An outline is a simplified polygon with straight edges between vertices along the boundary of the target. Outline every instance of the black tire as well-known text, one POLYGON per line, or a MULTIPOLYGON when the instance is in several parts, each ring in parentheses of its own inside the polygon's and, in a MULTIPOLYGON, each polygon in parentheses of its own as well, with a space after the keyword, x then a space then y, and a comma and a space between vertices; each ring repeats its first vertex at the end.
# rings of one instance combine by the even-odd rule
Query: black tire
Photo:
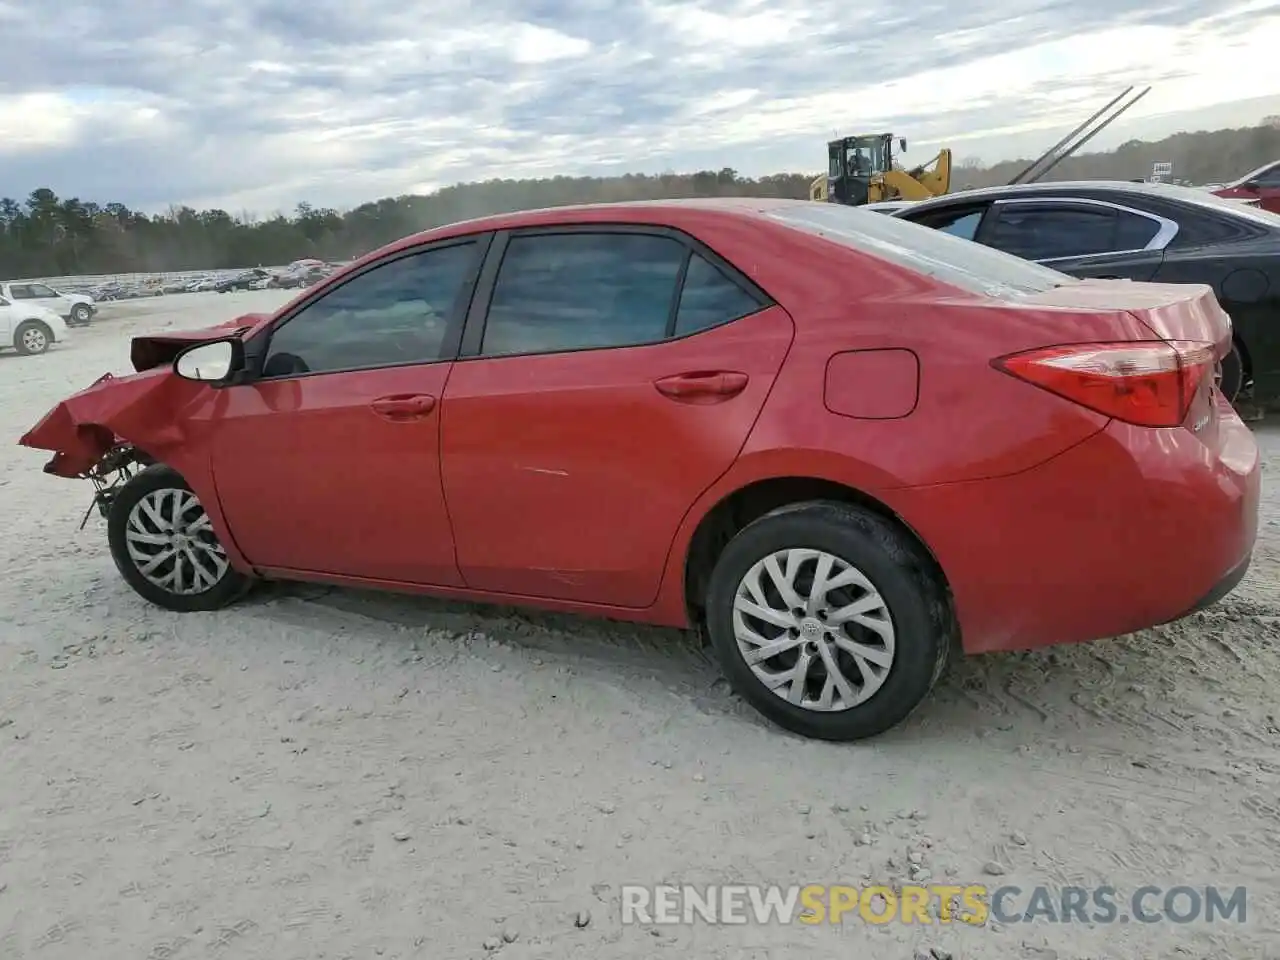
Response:
POLYGON ((766 717, 789 731, 811 738, 833 741, 853 741, 875 736, 901 723, 923 701, 945 669, 954 641, 954 622, 945 590, 921 547, 907 534, 880 516, 842 503, 810 502, 780 508, 754 521, 738 533, 719 556, 710 579, 706 601, 708 633, 722 668, 732 687, 766 717), (790 548, 808 548, 828 552, 861 572, 878 591, 893 621, 896 652, 881 686, 865 700, 841 711, 820 711, 794 705, 773 692, 756 676, 739 651, 734 629, 734 600, 740 583, 756 563, 776 552, 790 548))
POLYGON ((72 309, 70 316, 71 321, 79 325, 85 325, 89 324, 92 313, 91 309, 85 304, 76 304, 72 309))
POLYGON ((13 344, 18 353, 24 355, 39 355, 47 352, 54 341, 53 331, 43 322, 36 320, 29 320, 20 324, 14 334, 13 344))
MULTIPOLYGON (((161 464, 149 467, 137 474, 120 489, 108 512, 108 543, 113 560, 125 581, 143 598, 160 607, 177 612, 211 611, 226 607, 241 598, 253 584, 252 579, 238 572, 228 564, 219 578, 200 592, 180 593, 165 588, 146 577, 131 552, 127 538, 127 530, 133 510, 148 496, 161 491, 181 491, 194 496, 188 484, 177 472, 161 464)), ((190 523, 205 514, 196 500, 196 507, 183 512, 184 519, 190 523)), ((210 529, 198 535, 204 544, 217 544, 216 537, 210 529)), ((189 575, 191 562, 188 558, 183 572, 189 575)), ((163 570, 169 565, 165 561, 158 569, 163 570)))
POLYGON ((1233 342, 1231 350, 1221 361, 1220 370, 1219 389, 1229 402, 1235 402, 1241 391, 1244 381, 1244 368, 1243 359, 1237 343, 1233 342))

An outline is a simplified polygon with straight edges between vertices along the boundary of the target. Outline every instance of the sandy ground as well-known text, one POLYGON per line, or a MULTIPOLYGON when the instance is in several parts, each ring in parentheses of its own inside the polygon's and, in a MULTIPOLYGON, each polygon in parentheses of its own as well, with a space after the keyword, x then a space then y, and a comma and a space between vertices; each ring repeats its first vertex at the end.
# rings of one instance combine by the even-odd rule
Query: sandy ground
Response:
MULTIPOLYGON (((311 587, 274 588, 223 614, 176 616, 144 605, 115 574, 97 517, 78 533, 88 486, 41 475, 42 455, 11 443, 52 404, 105 371, 127 369, 127 335, 170 325, 200 326, 281 302, 282 294, 188 295, 107 307, 100 322, 42 358, 0 354, 0 492, 5 520, 0 548, 0 958, 183 960, 187 958, 573 958, 909 958, 931 955, 961 958, 1280 957, 1280 734, 1275 697, 1280 670, 1280 502, 1268 501, 1253 577, 1220 608, 1189 621, 1109 642, 964 661, 906 726, 876 741, 849 747, 806 742, 769 727, 727 693, 712 664, 678 632, 311 587), (1142 885, 1248 886, 1247 923, 902 925, 637 927, 621 924, 618 885, 626 883, 902 883, 914 872, 930 882, 1115 886, 1123 898, 1142 885)), ((1272 473, 1280 462, 1280 432, 1260 426, 1272 473)))

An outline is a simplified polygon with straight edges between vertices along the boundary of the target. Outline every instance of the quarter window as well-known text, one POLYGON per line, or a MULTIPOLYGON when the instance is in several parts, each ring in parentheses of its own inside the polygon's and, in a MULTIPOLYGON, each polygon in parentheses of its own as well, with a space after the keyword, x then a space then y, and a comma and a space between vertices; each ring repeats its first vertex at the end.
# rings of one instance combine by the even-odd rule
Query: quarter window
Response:
POLYGON ((967 240, 973 240, 983 216, 984 211, 980 210, 946 212, 916 221, 924 225, 959 238, 967 240))
POLYGON ((763 305, 755 295, 748 292, 724 274, 719 268, 695 252, 691 257, 682 288, 674 332, 675 336, 682 336, 730 322, 760 310, 763 305))
POLYGON ((509 242, 497 277, 484 330, 481 354, 489 356, 567 351, 579 349, 632 346, 665 339, 680 270, 688 247, 674 238, 634 233, 574 233, 517 236, 509 242))
POLYGON ((331 372, 374 367, 439 361, 447 327, 469 285, 478 252, 478 243, 471 241, 404 256, 368 271, 320 297, 273 332, 263 370, 265 377, 331 372))

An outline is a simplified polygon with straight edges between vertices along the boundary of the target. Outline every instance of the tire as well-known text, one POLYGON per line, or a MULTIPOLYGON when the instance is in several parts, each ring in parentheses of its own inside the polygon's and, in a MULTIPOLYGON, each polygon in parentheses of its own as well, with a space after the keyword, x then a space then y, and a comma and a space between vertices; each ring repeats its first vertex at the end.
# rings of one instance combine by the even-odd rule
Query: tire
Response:
MULTIPOLYGON (((944 671, 954 640, 953 619, 946 594, 921 547, 905 533, 875 514, 837 502, 808 502, 780 508, 747 525, 725 548, 712 571, 706 598, 707 626, 713 648, 731 686, 764 716, 789 731, 818 740, 851 741, 873 737, 899 724, 921 703, 944 671), (739 623, 756 631, 756 637, 771 642, 783 634, 783 619, 796 627, 790 638, 797 646, 761 663, 776 676, 798 661, 804 648, 811 652, 806 699, 797 705, 775 692, 746 660, 735 630, 739 623), (734 609, 740 589, 748 600, 753 595, 746 585, 774 583, 765 562, 788 550, 797 564, 794 578, 806 615, 803 619, 785 615, 771 624, 734 609), (824 554, 832 558, 828 576, 839 585, 810 602, 805 593, 824 554), (866 607, 860 623, 832 621, 832 606, 873 600, 876 593, 882 601, 878 608, 866 607), (845 681, 844 695, 829 683, 812 682, 826 674, 826 657, 831 655, 845 681), (874 651, 888 669, 865 658, 874 651), (850 655, 850 647, 858 643, 859 662, 850 655), (821 702, 828 691, 834 693, 828 703, 821 702), (826 654, 813 644, 825 642, 826 654)), ((769 590, 763 598, 780 603, 780 596, 769 590)), ((789 693, 790 683, 777 687, 789 693)))
POLYGON ((76 304, 72 309, 70 316, 71 321, 79 325, 85 325, 89 324, 91 318, 92 312, 88 306, 84 304, 76 304))
POLYGON ((1243 359, 1237 343, 1233 342, 1231 350, 1221 361, 1219 372, 1219 388, 1228 401, 1234 403, 1240 394, 1244 380, 1244 370, 1243 359))
POLYGON ((111 555, 122 577, 140 596, 158 606, 176 612, 212 611, 226 607, 242 597, 252 585, 252 579, 233 569, 208 523, 207 516, 185 479, 171 469, 158 463, 138 473, 121 488, 108 511, 108 541, 111 555), (152 572, 147 572, 148 558, 164 555, 171 540, 166 524, 172 524, 174 504, 180 505, 179 517, 185 524, 187 548, 168 555, 174 560, 161 560, 152 572), (197 562, 195 556, 205 576, 196 579, 192 574, 197 562), (177 571, 180 582, 164 582, 177 571), (156 538, 165 538, 166 543, 156 542, 156 538))
POLYGON ((46 353, 54 341, 53 331, 43 322, 36 320, 29 320, 19 325, 14 335, 13 345, 19 354, 26 355, 36 355, 46 353))

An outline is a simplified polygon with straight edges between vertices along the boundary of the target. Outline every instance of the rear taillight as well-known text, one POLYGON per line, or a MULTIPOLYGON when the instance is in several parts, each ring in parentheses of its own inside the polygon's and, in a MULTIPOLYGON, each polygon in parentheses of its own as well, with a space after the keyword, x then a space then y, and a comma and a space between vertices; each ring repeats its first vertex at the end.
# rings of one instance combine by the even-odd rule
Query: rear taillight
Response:
POLYGON ((1192 402, 1205 379, 1212 376, 1216 356, 1212 344, 1184 341, 1134 341, 1129 342, 1076 344, 1038 349, 996 359, 992 364, 999 370, 1107 416, 1136 425, 1152 427, 1175 427, 1184 422, 1192 402))

